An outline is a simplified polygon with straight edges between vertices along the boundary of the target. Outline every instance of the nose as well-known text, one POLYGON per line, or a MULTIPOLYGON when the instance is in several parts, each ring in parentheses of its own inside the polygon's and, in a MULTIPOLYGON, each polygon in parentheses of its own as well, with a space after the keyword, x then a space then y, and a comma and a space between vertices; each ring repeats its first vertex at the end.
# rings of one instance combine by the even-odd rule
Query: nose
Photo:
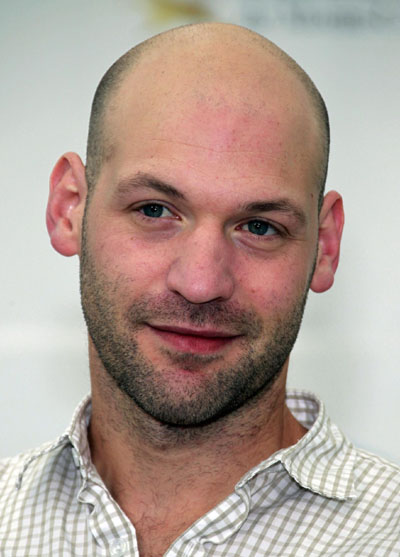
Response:
POLYGON ((194 231, 190 234, 186 234, 179 245, 179 251, 169 267, 167 278, 167 286, 169 290, 182 296, 188 301, 195 304, 200 304, 218 300, 227 300, 232 296, 234 289, 234 278, 231 267, 231 260, 230 247, 227 242, 222 231, 209 229, 205 226, 194 231))

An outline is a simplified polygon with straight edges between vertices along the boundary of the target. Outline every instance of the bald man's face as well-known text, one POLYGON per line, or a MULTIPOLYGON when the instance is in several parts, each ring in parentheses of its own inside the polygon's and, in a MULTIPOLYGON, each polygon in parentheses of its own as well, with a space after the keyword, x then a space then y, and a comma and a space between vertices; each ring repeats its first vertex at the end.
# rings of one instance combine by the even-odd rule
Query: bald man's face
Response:
MULTIPOLYGON (((316 256, 318 224, 318 193, 315 181, 315 155, 318 131, 305 93, 300 85, 275 64, 237 50, 234 65, 229 65, 226 52, 215 53, 216 63, 203 72, 199 60, 186 60, 177 50, 171 60, 157 59, 157 53, 147 65, 140 64, 113 99, 106 122, 112 147, 109 158, 105 161, 87 212, 82 257, 82 301, 89 330, 104 367, 117 381, 121 388, 145 411, 162 421, 178 424, 200 423, 234 410, 268 386, 286 363, 298 331, 316 256)), ((210 53, 200 53, 206 63, 210 53)))

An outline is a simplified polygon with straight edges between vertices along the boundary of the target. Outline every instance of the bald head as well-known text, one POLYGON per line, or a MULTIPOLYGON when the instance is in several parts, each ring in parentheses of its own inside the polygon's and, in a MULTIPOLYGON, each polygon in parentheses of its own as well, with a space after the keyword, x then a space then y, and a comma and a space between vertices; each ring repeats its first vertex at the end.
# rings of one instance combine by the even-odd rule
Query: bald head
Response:
POLYGON ((101 80, 93 101, 87 147, 86 174, 90 196, 97 181, 104 162, 110 157, 119 134, 114 114, 129 102, 134 103, 139 113, 141 104, 145 103, 148 111, 162 98, 167 103, 182 90, 202 101, 211 99, 215 106, 224 102, 222 90, 229 91, 229 102, 253 110, 258 105, 272 103, 277 98, 288 114, 296 113, 303 118, 293 118, 293 126, 309 127, 311 131, 304 134, 305 141, 312 143, 313 175, 321 206, 328 164, 329 146, 329 121, 324 101, 312 81, 296 62, 274 44, 257 33, 236 25, 213 23, 207 23, 180 27, 157 35, 132 48, 114 63, 101 80))

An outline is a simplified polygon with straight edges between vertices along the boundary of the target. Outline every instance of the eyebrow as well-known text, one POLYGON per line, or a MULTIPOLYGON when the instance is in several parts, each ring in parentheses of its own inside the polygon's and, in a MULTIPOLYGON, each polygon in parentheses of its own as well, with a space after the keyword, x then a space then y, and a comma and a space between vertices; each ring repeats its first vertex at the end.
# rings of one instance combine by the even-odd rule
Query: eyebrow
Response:
POLYGON ((184 194, 171 185, 147 173, 138 172, 136 175, 122 179, 118 184, 116 190, 116 194, 119 195, 129 193, 132 189, 139 188, 144 188, 149 189, 168 195, 177 199, 186 200, 184 194))
POLYGON ((295 218, 301 225, 305 225, 307 221, 305 213, 299 206, 290 201, 286 199, 279 199, 272 201, 257 201, 246 204, 242 207, 245 212, 255 213, 268 212, 276 212, 285 213, 295 218))
MULTIPOLYGON (((132 189, 139 188, 144 188, 159 192, 173 197, 173 198, 186 201, 185 195, 173 186, 160 179, 148 173, 138 172, 137 174, 123 179, 118 183, 116 190, 116 195, 122 195, 130 193, 132 189)), ((307 221, 305 213, 299 206, 287 199, 279 199, 271 201, 261 200, 242 205, 240 208, 243 212, 252 213, 278 212, 287 214, 295 218, 301 225, 305 225, 307 221)))

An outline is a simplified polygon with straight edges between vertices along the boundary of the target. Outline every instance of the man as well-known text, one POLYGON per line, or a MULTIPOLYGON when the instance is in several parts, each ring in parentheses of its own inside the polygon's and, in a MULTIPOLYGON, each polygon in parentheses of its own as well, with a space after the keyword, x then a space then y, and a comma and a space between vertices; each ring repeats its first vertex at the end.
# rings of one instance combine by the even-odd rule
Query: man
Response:
POLYGON ((150 39, 128 52, 106 73, 95 95, 90 125, 86 169, 77 154, 67 152, 57 163, 51 177, 47 222, 52 246, 65 256, 80 256, 82 305, 88 329, 92 395, 79 406, 69 430, 54 443, 4 462, 1 474, 0 543, 1 555, 279 556, 400 555, 400 475, 397 467, 354 448, 326 416, 322 404, 307 394, 284 392, 289 356, 297 335, 308 291, 322 292, 331 287, 338 262, 343 218, 342 198, 335 191, 323 196, 329 148, 329 125, 324 103, 309 77, 280 49, 256 33, 233 25, 203 24, 176 29, 150 39))

